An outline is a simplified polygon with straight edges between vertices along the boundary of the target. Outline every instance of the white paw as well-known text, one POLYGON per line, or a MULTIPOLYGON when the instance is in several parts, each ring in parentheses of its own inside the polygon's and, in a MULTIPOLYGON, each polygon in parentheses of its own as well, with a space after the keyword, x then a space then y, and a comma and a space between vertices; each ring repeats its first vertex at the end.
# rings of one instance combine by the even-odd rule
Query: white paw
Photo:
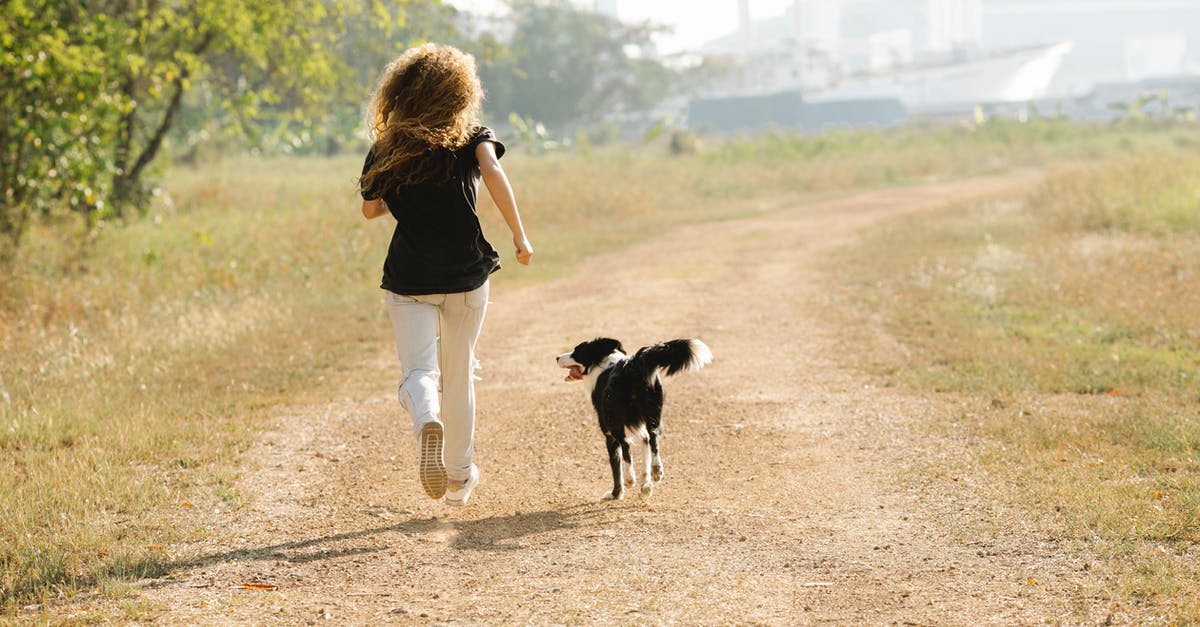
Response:
POLYGON ((622 493, 614 496, 612 491, 608 491, 602 498, 602 501, 620 500, 623 499, 624 494, 622 493))
POLYGON ((641 493, 643 497, 650 497, 653 492, 653 483, 646 481, 641 487, 641 493))
POLYGON ((633 474, 629 474, 624 477, 623 483, 627 487, 633 487, 636 483, 636 478, 633 474))
POLYGON ((662 480, 664 473, 664 467, 660 463, 651 467, 651 475, 652 481, 656 483, 662 480))

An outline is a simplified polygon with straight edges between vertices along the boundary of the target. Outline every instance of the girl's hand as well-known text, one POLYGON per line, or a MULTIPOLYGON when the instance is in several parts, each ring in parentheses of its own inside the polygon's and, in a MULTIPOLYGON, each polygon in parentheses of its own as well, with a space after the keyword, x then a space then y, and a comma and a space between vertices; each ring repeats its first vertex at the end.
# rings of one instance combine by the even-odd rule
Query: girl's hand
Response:
POLYGON ((516 258, 519 263, 523 265, 529 265, 533 254, 533 249, 527 238, 523 237, 514 237, 514 243, 516 250, 516 258))

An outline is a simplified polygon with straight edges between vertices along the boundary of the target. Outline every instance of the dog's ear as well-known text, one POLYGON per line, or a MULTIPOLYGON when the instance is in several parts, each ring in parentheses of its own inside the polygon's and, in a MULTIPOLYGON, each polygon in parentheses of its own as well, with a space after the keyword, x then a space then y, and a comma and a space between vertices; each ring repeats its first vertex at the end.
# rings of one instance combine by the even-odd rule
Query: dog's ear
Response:
POLYGON ((597 343, 602 347, 604 356, 610 354, 614 351, 618 351, 622 353, 625 353, 622 343, 618 340, 611 338, 598 338, 597 343))
POLYGON ((603 337, 599 337, 592 340, 582 343, 577 346, 572 354, 579 361, 590 364, 596 364, 616 351, 624 352, 621 342, 615 339, 603 337))

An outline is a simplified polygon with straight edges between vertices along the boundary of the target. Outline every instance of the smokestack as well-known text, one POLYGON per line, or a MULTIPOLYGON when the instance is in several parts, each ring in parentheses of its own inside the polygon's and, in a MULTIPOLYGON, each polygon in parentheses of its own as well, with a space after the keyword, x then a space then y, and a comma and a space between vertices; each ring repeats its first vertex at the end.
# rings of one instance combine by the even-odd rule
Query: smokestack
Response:
POLYGON ((743 53, 748 53, 753 42, 753 26, 750 15, 749 6, 749 0, 739 0, 738 5, 738 27, 739 43, 743 53))
POLYGON ((795 0, 793 9, 794 15, 794 57, 793 72, 801 88, 819 88, 829 85, 839 74, 839 61, 841 42, 841 0, 795 0))

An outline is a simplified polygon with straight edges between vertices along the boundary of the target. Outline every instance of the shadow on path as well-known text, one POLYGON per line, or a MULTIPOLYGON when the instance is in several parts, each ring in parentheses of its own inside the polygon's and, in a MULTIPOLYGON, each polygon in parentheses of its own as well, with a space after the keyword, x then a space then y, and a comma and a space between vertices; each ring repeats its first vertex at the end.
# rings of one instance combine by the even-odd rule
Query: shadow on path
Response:
POLYGON ((168 574, 215 566, 229 561, 248 562, 283 562, 298 564, 370 554, 390 549, 394 544, 383 536, 394 533, 429 538, 440 542, 440 537, 451 536, 448 542, 449 548, 456 551, 478 551, 497 552, 516 551, 527 547, 518 539, 554 531, 606 525, 612 513, 628 509, 631 505, 589 503, 553 509, 468 520, 454 520, 442 518, 415 518, 394 524, 257 547, 218 552, 182 560, 160 562, 150 575, 158 580, 148 583, 147 588, 164 587, 182 583, 179 579, 161 579, 168 574))

